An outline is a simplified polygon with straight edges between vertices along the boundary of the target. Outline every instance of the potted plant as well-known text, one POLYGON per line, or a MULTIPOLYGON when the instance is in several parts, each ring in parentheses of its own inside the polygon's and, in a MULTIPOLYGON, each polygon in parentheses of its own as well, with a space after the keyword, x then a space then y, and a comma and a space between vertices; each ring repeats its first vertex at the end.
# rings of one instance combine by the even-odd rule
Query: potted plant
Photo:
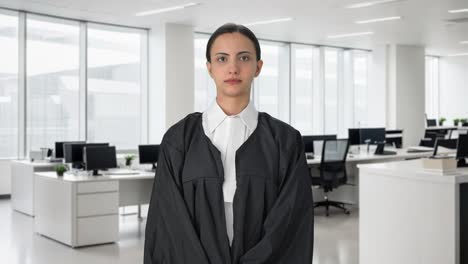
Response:
POLYGON ((452 121, 454 122, 454 126, 458 126, 458 125, 460 121, 460 119, 458 118, 456 118, 452 121))
POLYGON ((134 160, 136 156, 132 154, 128 154, 130 155, 127 155, 123 158, 125 158, 125 165, 129 167, 130 166, 132 165, 133 158, 134 160))
POLYGON ((443 124, 446 120, 446 118, 444 117, 440 117, 439 120, 439 126, 443 126, 443 124))
POLYGON ((64 174, 68 169, 66 165, 64 164, 60 164, 56 166, 55 165, 55 170, 57 174, 57 176, 63 176, 64 174))
POLYGON ((460 123, 462 126, 468 122, 468 119, 466 118, 461 118, 460 121, 460 123))

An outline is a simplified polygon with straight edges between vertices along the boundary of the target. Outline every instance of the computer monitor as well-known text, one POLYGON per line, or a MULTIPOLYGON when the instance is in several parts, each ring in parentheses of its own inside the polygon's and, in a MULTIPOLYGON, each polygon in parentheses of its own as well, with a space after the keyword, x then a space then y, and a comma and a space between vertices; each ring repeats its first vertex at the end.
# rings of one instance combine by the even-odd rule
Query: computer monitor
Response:
POLYGON ((65 143, 64 146, 64 154, 65 162, 68 163, 72 163, 72 167, 77 168, 82 168, 83 164, 83 148, 86 146, 109 146, 109 143, 65 143))
POLYGON ((433 127, 437 126, 437 120, 435 119, 427 119, 426 121, 427 127, 433 127))
POLYGON ((433 156, 436 156, 438 152, 438 147, 441 146, 450 149, 457 149, 457 139, 445 139, 437 138, 435 142, 433 156))
POLYGON ((160 149, 160 145, 152 144, 154 145, 139 145, 139 158, 140 164, 152 164, 154 169, 156 168, 155 164, 157 163, 160 149))
POLYGON ((85 170, 92 170, 95 176, 99 175, 97 170, 101 170, 111 168, 116 168, 117 166, 116 155, 116 151, 115 146, 101 146, 91 145, 93 146, 86 145, 83 149, 83 158, 85 165, 85 170))
POLYGON ((468 135, 463 135, 463 134, 458 136, 457 147, 456 159, 458 160, 457 167, 467 167, 467 162, 466 164, 465 158, 468 157, 468 135))
POLYGON ((369 143, 370 144, 375 144, 384 143, 386 135, 385 128, 349 128, 348 131, 348 138, 350 145, 360 145, 369 143))
POLYGON ((55 158, 64 158, 64 144, 67 143, 87 143, 84 141, 63 141, 59 142, 55 142, 55 158))
POLYGON ((336 140, 337 139, 337 135, 333 135, 329 134, 331 135, 307 135, 302 137, 305 149, 305 153, 314 153, 314 141, 332 140, 336 140))

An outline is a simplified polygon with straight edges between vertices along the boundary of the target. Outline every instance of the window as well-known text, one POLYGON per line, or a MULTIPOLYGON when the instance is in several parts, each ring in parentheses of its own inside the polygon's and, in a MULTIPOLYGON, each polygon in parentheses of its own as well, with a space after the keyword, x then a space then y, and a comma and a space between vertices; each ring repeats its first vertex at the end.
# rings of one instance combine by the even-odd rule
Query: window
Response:
POLYGON ((18 157, 18 17, 16 13, 0 13, 0 101, 0 158, 18 157))
POLYGON ((27 124, 27 149, 36 150, 42 147, 53 147, 55 141, 72 140, 79 139, 79 23, 32 15, 27 15, 27 64, 27 112, 26 116, 27 124))
POLYGON ((253 92, 253 97, 257 110, 265 112, 277 118, 289 123, 289 46, 285 43, 277 43, 261 41, 260 43, 262 55, 263 65, 262 71, 258 77, 254 79, 253 92))
POLYGON ((324 82, 325 80, 324 87, 324 134, 336 134, 338 130, 338 99, 339 77, 338 75, 339 71, 339 60, 341 53, 338 49, 330 48, 324 48, 324 82))
POLYGON ((109 142, 120 149, 135 149, 139 143, 145 141, 142 137, 143 122, 147 121, 141 116, 145 109, 142 109, 143 102, 142 73, 142 60, 147 56, 142 54, 142 45, 146 40, 146 31, 106 26, 94 24, 88 24, 88 35, 87 102, 87 118, 88 122, 87 137, 88 142, 109 142))
POLYGON ((206 54, 205 56, 207 41, 208 43, 208 36, 203 34, 196 34, 194 42, 195 68, 195 74, 194 72, 195 82, 194 105, 195 111, 202 112, 208 108, 210 103, 214 101, 216 97, 216 86, 213 80, 209 74, 206 67, 206 54))

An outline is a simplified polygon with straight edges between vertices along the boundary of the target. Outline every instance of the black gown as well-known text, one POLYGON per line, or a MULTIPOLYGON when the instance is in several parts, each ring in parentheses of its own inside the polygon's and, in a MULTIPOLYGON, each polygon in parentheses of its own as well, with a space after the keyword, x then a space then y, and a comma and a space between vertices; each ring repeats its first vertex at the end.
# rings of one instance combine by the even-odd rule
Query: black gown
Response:
POLYGON ((220 153, 205 134, 202 125, 202 113, 191 113, 169 129, 164 136, 161 145, 158 164, 149 208, 145 234, 144 264, 255 264, 266 263, 311 264, 313 252, 313 205, 310 178, 300 133, 289 125, 272 117, 266 113, 259 111, 257 127, 236 152, 236 175, 237 187, 233 202, 234 234, 231 248, 227 235, 222 184, 224 180, 223 167, 220 153))

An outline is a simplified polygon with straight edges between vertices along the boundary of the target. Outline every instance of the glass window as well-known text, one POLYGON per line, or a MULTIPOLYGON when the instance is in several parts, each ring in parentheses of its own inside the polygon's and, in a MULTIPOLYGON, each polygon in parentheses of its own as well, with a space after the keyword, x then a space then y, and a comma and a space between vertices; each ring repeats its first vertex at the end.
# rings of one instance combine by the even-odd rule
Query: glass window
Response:
POLYGON ((15 14, 0 13, 0 158, 7 158, 11 157, 16 158, 18 155, 18 16, 15 14))
POLYGON ((26 102, 27 138, 27 149, 36 150, 42 147, 53 147, 55 141, 72 140, 79 139, 79 23, 27 14, 27 43, 26 58, 27 80, 26 84, 27 98, 26 102))
POLYGON ((204 34, 196 34, 194 42, 195 66, 195 71, 194 75, 195 77, 194 110, 200 112, 202 112, 206 110, 211 102, 213 102, 216 97, 216 86, 213 80, 209 74, 207 70, 206 63, 206 47, 208 40, 209 36, 204 34))
POLYGON ((289 123, 289 45, 285 43, 277 43, 261 41, 260 43, 261 47, 263 66, 262 70, 259 76, 254 79, 253 96, 257 110, 269 113, 272 116, 289 123))
POLYGON ((315 127, 314 121, 320 114, 320 112, 316 112, 314 107, 315 103, 314 99, 319 96, 316 91, 318 87, 317 82, 317 72, 318 70, 316 61, 319 61, 319 48, 303 45, 292 45, 291 49, 291 70, 292 74, 291 79, 291 125, 300 131, 304 135, 309 135, 319 133, 315 127))
POLYGON ((324 107, 325 115, 324 120, 325 125, 324 134, 336 134, 338 129, 338 62, 339 54, 338 49, 330 48, 324 48, 324 79, 325 83, 324 88, 324 107))
POLYGON ((365 51, 353 51, 353 65, 354 103, 354 127, 359 127, 369 122, 367 120, 368 114, 368 82, 368 65, 370 60, 369 57, 369 52, 365 51))
POLYGON ((146 31, 98 25, 94 24, 88 24, 88 46, 87 53, 88 59, 87 78, 87 118, 88 122, 87 131, 87 138, 89 142, 109 142, 120 149, 135 149, 142 141, 141 135, 142 119, 142 82, 141 77, 142 69, 142 40, 146 35, 146 31))

